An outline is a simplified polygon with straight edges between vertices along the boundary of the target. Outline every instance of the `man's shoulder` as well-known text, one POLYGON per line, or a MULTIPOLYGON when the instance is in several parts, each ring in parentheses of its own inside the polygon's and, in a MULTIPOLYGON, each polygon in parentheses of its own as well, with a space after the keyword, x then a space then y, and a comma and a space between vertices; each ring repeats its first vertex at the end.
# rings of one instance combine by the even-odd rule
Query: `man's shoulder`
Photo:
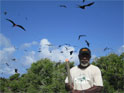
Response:
POLYGON ((96 70, 100 70, 99 67, 92 64, 91 63, 90 68, 96 70))
POLYGON ((70 69, 71 70, 77 70, 78 68, 78 66, 75 66, 70 69))

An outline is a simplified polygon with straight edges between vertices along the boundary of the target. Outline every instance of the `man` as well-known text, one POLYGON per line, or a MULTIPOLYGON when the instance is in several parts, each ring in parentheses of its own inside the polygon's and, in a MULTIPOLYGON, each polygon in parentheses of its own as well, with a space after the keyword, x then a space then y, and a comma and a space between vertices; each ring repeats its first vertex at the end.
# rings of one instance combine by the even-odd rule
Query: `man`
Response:
POLYGON ((79 57, 80 64, 77 66, 71 68, 70 71, 70 73, 72 82, 71 86, 68 82, 68 77, 66 77, 65 82, 65 86, 66 90, 71 91, 71 93, 99 93, 101 92, 103 87, 103 83, 100 69, 98 67, 91 64, 90 65, 91 51, 87 48, 83 48, 81 49, 80 49, 78 57, 79 57))

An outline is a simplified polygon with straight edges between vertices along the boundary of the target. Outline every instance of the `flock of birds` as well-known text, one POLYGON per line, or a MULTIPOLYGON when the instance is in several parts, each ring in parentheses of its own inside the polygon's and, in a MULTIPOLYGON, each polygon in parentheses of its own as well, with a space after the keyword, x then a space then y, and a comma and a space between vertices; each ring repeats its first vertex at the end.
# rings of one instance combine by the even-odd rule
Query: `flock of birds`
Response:
MULTIPOLYGON (((78 8, 85 9, 85 8, 90 6, 94 4, 96 2, 92 2, 87 4, 82 5, 78 5, 78 8)), ((60 5, 60 7, 67 8, 67 6, 65 5, 60 5)), ((85 1, 86 0, 81 1, 84 3, 85 1)))
MULTIPOLYGON (((66 50, 67 51, 68 51, 71 56, 75 51, 76 53, 77 51, 70 50, 68 47, 71 46, 76 47, 78 46, 74 46, 70 44, 66 43, 64 44, 63 44, 56 46, 59 48, 63 46, 64 46, 66 50)), ((111 50, 112 50, 112 48, 106 47, 105 46, 104 51, 111 50)), ((86 37, 86 35, 79 35, 78 38, 79 41, 82 37, 86 37)), ((90 43, 86 40, 85 40, 87 47, 90 47, 90 43)), ((55 46, 51 44, 45 44, 46 46, 53 47, 57 47, 55 46)), ((16 58, 14 58, 10 59, 14 62, 16 61, 16 58)), ((17 72, 18 74, 18 69, 17 68, 14 69, 16 74, 17 72)), ((6 61, 5 65, 6 63, 6 66, 10 67, 10 66, 6 61)), ((42 52, 40 48, 39 49, 37 52, 42 52)), ((60 53, 64 53, 65 51, 60 51, 60 53)), ((26 52, 29 51, 25 49, 24 51, 26 52)), ((52 53, 52 51, 49 52, 52 53)), ((71 59, 73 57, 69 58, 71 59)), ((19 48, 14 48, 17 49, 19 48)), ((2 72, 1 74, 3 74, 2 72)))
MULTIPOLYGON (((17 24, 12 20, 7 18, 6 20, 10 22, 12 25, 12 27, 18 27, 22 29, 23 31, 27 31, 26 30, 22 25, 17 24)), ((59 48, 63 46, 63 45, 67 45, 64 47, 66 48, 67 52, 68 50, 71 56, 74 52, 77 52, 75 51, 67 49, 69 48, 67 47, 66 46, 71 46, 73 45, 69 44, 65 43, 65 44, 58 45, 59 48)), ((94 4, 96 2, 92 2, 84 5, 78 5, 78 8, 85 9, 87 8, 85 7, 88 7, 94 4)), ((82 37, 86 37, 86 35, 79 35, 78 38, 79 41, 81 38, 82 37)), ((90 42, 89 44, 88 40, 85 40, 86 45, 89 47, 90 47, 90 42)), ((104 51, 110 50, 112 48, 107 47, 103 49, 105 50, 104 51)), ((66 5, 60 5, 60 7, 68 8, 67 7, 66 5)), ((45 44, 50 47, 54 46, 55 45, 49 44, 45 44)), ((15 61, 16 61, 16 58, 13 58, 10 60, 15 61)), ((15 73, 18 73, 18 69, 15 69, 15 73)), ((40 48, 39 49, 37 52, 42 52, 40 48)), ((4 15, 7 15, 7 13, 5 10, 4 15)), ((7 63, 4 63, 8 66, 11 66, 7 63)), ((64 51, 60 51, 60 53, 64 53, 64 51)), ((86 0, 81 1, 84 3, 85 1, 86 0)), ((24 51, 27 52, 26 48, 24 51)), ((78 46, 74 46, 72 47, 76 47, 78 46)), ((52 51, 49 52, 52 53, 52 51)), ((17 49, 16 47, 15 49, 17 49)), ((1 74, 3 74, 2 72, 1 74)))
MULTIPOLYGON (((18 27, 25 31, 27 30, 21 25, 17 24, 12 20, 10 19, 5 19, 8 21, 11 23, 12 23, 13 27, 18 27)), ((84 9, 89 6, 93 5, 95 2, 93 2, 83 5, 78 5, 78 8, 84 9)), ((60 7, 68 8, 67 7, 66 5, 60 5, 60 7)), ((7 15, 7 12, 5 10, 4 15, 7 15)), ((85 1, 86 0, 81 1, 84 3, 85 1)), ((27 19, 27 18, 26 17, 26 19, 27 19)))

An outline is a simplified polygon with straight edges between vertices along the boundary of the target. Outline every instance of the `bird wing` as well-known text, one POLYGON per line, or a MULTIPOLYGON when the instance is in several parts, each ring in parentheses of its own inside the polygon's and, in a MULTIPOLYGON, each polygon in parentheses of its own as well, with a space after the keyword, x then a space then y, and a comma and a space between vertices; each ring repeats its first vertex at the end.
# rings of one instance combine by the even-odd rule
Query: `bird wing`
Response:
POLYGON ((82 1, 85 2, 85 0, 82 1))
POLYGON ((90 6, 94 4, 96 2, 92 2, 88 4, 85 6, 90 6))
POLYGON ((89 43, 86 39, 85 42, 86 42, 88 47, 89 47, 89 43))
POLYGON ((14 27, 15 24, 12 20, 8 19, 5 20, 7 20, 13 24, 14 27))
POLYGON ((20 25, 15 25, 21 28, 25 31, 26 31, 24 27, 20 25))
POLYGON ((67 8, 66 5, 60 5, 60 7, 64 7, 67 8))
POLYGON ((106 51, 108 47, 107 47, 103 49, 105 50, 103 51, 106 51))
POLYGON ((70 51, 70 55, 72 55, 73 51, 70 51))
POLYGON ((80 6, 82 5, 77 6, 82 9, 85 9, 86 5, 80 6))
POLYGON ((79 41, 80 37, 87 36, 85 35, 79 35, 78 39, 79 41))

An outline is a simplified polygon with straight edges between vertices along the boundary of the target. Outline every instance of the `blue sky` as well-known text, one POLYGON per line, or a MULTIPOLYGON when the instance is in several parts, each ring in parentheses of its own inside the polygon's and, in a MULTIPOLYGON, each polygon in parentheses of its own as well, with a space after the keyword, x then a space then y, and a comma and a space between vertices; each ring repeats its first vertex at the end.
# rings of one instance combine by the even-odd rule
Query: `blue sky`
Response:
MULTIPOLYGON (((45 57, 52 58, 52 60, 57 61, 59 61, 54 58, 61 49, 51 48, 46 47, 42 47, 45 44, 51 43, 52 45, 57 46, 61 44, 68 43, 72 45, 73 46, 66 46, 73 50, 78 51, 72 56, 76 56, 75 57, 72 61, 76 61, 76 64, 78 64, 78 60, 77 57, 79 49, 83 47, 87 47, 85 40, 88 40, 90 43, 90 48, 92 52, 92 56, 95 57, 104 56, 112 52, 119 54, 122 50, 124 48, 124 44, 123 42, 124 38, 123 19, 123 1, 112 0, 106 1, 107 0, 98 1, 100 0, 95 1, 95 4, 89 7, 88 7, 84 10, 77 7, 78 5, 82 5, 87 4, 93 1, 93 0, 88 1, 88 0, 83 3, 82 0, 70 1, 63 0, 57 1, 58 0, 44 1, 40 0, 34 1, 25 0, 21 1, 22 0, 13 1, 15 0, 12 0, 8 1, 2 1, 0 2, 1 6, 0 15, 0 19, 1 24, 0 28, 1 42, 2 42, 0 46, 1 50, 1 55, 5 54, 6 58, 4 56, 0 58, 1 62, 0 64, 5 64, 1 66, 0 73, 2 73, 5 67, 4 68, 5 65, 8 70, 4 72, 6 74, 0 74, 0 76, 8 77, 8 76, 12 75, 12 73, 8 73, 13 71, 14 65, 16 64, 19 69, 20 69, 20 73, 24 73, 27 72, 21 69, 23 69, 21 65, 24 65, 27 69, 32 62, 33 61, 35 61, 45 57), (16 23, 23 26, 26 30, 26 32, 21 29, 17 27, 12 27, 12 24, 5 19, 8 18, 12 20, 16 23), (15 63, 10 62, 8 64, 12 64, 11 69, 6 66, 5 63, 10 60, 11 56, 13 59, 13 57, 17 59, 19 61, 15 63), (37 54, 36 52, 41 46, 43 50, 45 50, 46 48, 45 54, 37 54), (109 47, 113 49, 112 51, 108 51, 104 52, 103 50, 105 47, 109 47), (47 54, 50 49, 56 51, 51 56, 47 54), (79 34, 84 34, 88 36, 84 37, 82 37, 79 41, 78 39, 78 35, 81 35, 79 34), (61 5, 66 5, 67 7, 68 8, 58 7, 61 5), (20 49, 17 50, 11 49, 14 46, 20 49), (6 51, 5 48, 10 48, 9 53, 4 51, 6 51), (31 62, 26 61, 27 56, 31 60, 29 61, 31 62), (25 48, 29 52, 24 52, 25 48), (4 13, 6 10, 7 14, 5 16, 4 13), (28 66, 24 64, 23 63, 25 63, 27 62, 28 66), (78 47, 73 47, 74 45, 78 47), (22 64, 21 61, 23 61, 23 62, 22 64)), ((57 57, 64 61, 66 54, 57 57)), ((67 55, 67 59, 69 57, 68 53, 67 55)), ((62 49, 63 50, 64 46, 62 49)))

